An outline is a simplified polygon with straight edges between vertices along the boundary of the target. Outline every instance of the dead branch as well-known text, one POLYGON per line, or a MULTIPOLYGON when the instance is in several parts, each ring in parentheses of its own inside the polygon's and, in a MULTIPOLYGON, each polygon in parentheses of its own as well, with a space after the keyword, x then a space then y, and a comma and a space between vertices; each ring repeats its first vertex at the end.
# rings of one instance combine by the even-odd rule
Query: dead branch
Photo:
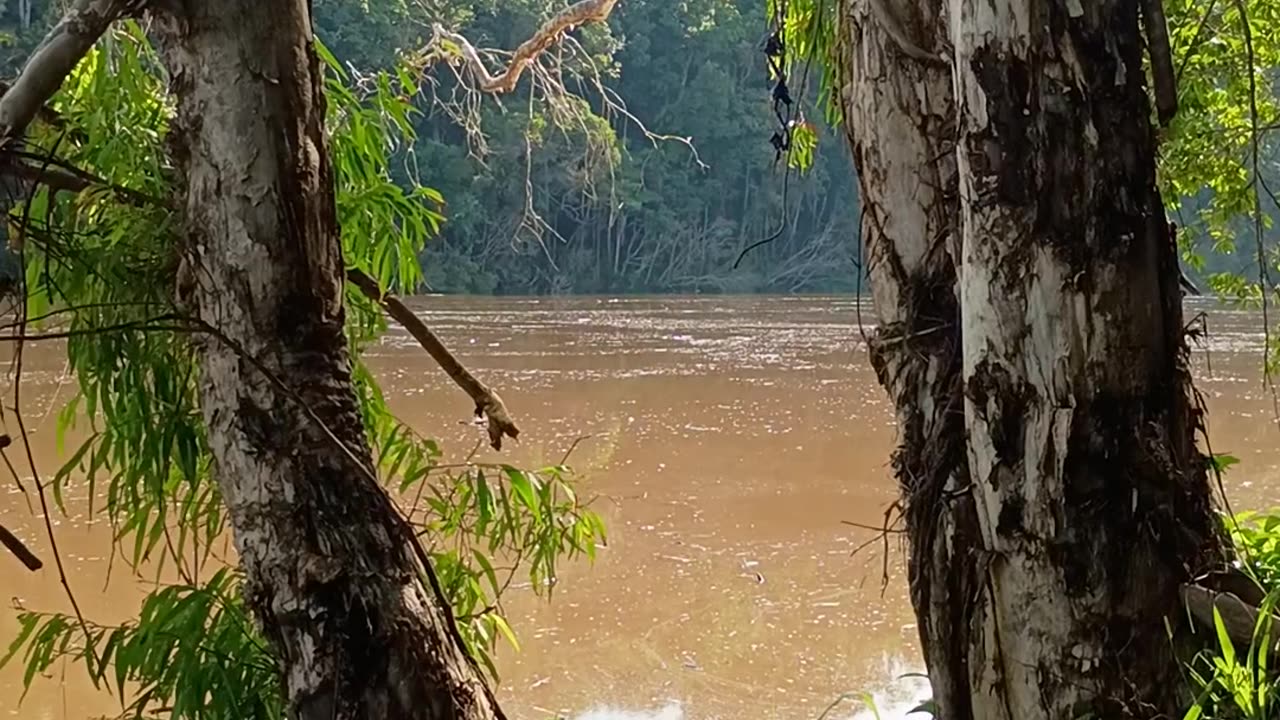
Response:
POLYGON ((566 8, 547 21, 528 39, 515 50, 513 58, 504 70, 496 76, 489 73, 476 48, 462 35, 449 31, 438 23, 433 26, 433 39, 428 47, 439 50, 451 45, 456 48, 479 83, 479 88, 487 93, 498 94, 511 92, 516 86, 525 69, 535 61, 540 54, 556 44, 562 35, 576 27, 591 23, 605 22, 619 0, 581 0, 566 8))
POLYGON ((347 271, 347 279, 368 297, 380 305, 415 338, 440 366, 475 402, 476 416, 487 419, 488 432, 492 448, 500 450, 503 435, 517 439, 519 430, 511 419, 500 397, 472 375, 453 355, 430 329, 405 305, 395 296, 383 293, 376 280, 360 270, 354 268, 347 271))
POLYGON ((77 0, 56 25, 52 28, 29 58, 18 77, 0 99, 0 144, 6 144, 12 139, 21 135, 59 88, 66 77, 114 21, 124 16, 135 3, 131 0, 77 0))

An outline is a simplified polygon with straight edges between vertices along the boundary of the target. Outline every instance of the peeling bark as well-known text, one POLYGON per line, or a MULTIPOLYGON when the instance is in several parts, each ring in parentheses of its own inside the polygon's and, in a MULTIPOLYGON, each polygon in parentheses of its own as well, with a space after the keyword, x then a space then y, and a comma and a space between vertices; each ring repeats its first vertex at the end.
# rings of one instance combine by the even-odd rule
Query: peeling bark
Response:
POLYGON ((1179 612, 1179 586, 1221 559, 1204 460, 1194 442, 1199 420, 1190 399, 1177 262, 1155 181, 1155 142, 1142 68, 1137 2, 1110 0, 1078 7, 1004 0, 954 0, 958 87, 961 95, 962 316, 969 458, 984 544, 992 556, 976 620, 985 634, 974 648, 975 715, 993 718, 1064 717, 1087 706, 1103 717, 1147 717, 1178 712, 1180 672, 1163 622, 1179 612))
POLYGON ((1205 463, 1193 440, 1200 421, 1190 400, 1177 261, 1154 180, 1155 146, 1142 70, 1137 0, 1031 3, 1020 0, 954 0, 943 8, 922 0, 901 4, 926 49, 954 47, 953 72, 887 51, 886 35, 869 20, 871 0, 845 0, 840 31, 845 119, 866 205, 863 230, 873 294, 882 325, 870 348, 873 363, 897 410, 902 442, 893 460, 907 516, 911 594, 940 717, 1018 720, 1077 717, 1087 710, 1106 718, 1176 716, 1181 675, 1164 621, 1180 622, 1179 588, 1223 559, 1225 550, 1212 508, 1205 463))
MULTIPOLYGON (((861 225, 867 268, 880 325, 871 342, 871 361, 896 410, 901 443, 892 457, 910 538, 909 585, 936 702, 955 711, 946 717, 965 718, 969 694, 966 650, 969 644, 968 610, 978 582, 977 555, 981 547, 973 499, 966 490, 969 481, 964 443, 960 320, 956 285, 958 254, 958 198, 954 143, 954 106, 950 68, 899 54, 894 31, 878 20, 877 0, 843 0, 839 13, 841 96, 845 124, 859 179, 864 214, 861 225)), ((948 22, 945 6, 922 0, 899 5, 901 26, 918 29, 917 38, 944 38, 948 22)))
POLYGON ((290 717, 306 720, 357 718, 413 718, 485 720, 503 717, 482 677, 461 648, 447 604, 423 577, 403 521, 377 481, 352 388, 342 302, 343 268, 325 135, 321 66, 313 50, 308 3, 304 0, 175 0, 152 10, 153 24, 179 106, 171 133, 184 191, 183 204, 194 313, 224 337, 201 339, 202 404, 217 472, 245 576, 246 600, 277 652, 290 717))

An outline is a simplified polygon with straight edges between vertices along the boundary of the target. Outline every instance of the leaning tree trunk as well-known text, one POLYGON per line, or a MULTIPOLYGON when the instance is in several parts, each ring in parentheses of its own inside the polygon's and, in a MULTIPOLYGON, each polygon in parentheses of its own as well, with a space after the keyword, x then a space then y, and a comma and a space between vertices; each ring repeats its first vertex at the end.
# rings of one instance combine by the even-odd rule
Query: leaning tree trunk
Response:
POLYGON ((909 580, 925 657, 942 718, 1023 720, 1078 717, 1088 710, 1106 718, 1172 716, 1182 701, 1179 668, 1164 621, 1178 615, 1179 585, 1221 557, 1204 460, 1193 442, 1198 420, 1190 400, 1176 259, 1154 183, 1154 143, 1143 76, 1136 1, 955 0, 940 18, 934 2, 908 3, 900 24, 929 52, 954 44, 954 74, 901 53, 870 9, 884 0, 847 0, 843 28, 844 110, 868 212, 863 224, 873 290, 882 325, 872 345, 872 359, 897 408, 903 441, 895 457, 911 546, 909 580))
POLYGON ((151 11, 179 109, 172 133, 184 186, 187 276, 195 283, 187 302, 213 330, 202 339, 202 403, 219 482, 227 504, 246 583, 246 599, 277 653, 290 716, 304 720, 432 718, 490 719, 502 716, 478 671, 462 651, 447 607, 434 589, 423 582, 401 518, 377 482, 351 383, 349 354, 343 330, 343 266, 325 134, 322 71, 313 47, 307 0, 173 0, 151 11))

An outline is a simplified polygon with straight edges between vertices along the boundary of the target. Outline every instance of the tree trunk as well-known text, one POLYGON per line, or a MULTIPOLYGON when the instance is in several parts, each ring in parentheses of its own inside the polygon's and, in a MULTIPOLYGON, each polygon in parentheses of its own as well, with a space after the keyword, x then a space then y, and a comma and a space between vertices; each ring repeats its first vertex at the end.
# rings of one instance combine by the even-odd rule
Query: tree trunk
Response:
MULTIPOLYGON (((975 592, 977 571, 965 558, 979 543, 973 497, 966 490, 969 481, 964 439, 960 318, 956 284, 959 247, 954 105, 950 70, 919 62, 902 53, 874 17, 869 1, 841 0, 838 30, 843 116, 859 180, 865 264, 880 325, 870 342, 871 362, 896 408, 900 442, 893 459, 910 539, 909 586, 936 703, 962 719, 969 692, 965 656, 968 643, 968 607, 975 592)), ((905 5, 922 37, 942 37, 948 25, 947 6, 926 0, 905 5)))
POLYGON ((1199 418, 1190 401, 1176 257, 1154 182, 1155 147, 1143 77, 1136 1, 1105 0, 1096 3, 956 0, 938 18, 931 2, 908 3, 905 31, 934 53, 953 30, 955 75, 899 52, 864 3, 846 0, 841 31, 844 110, 867 208, 863 228, 874 295, 882 325, 872 344, 872 360, 897 409, 902 441, 895 458, 910 538, 909 584, 940 718, 1022 720, 1078 717, 1089 711, 1106 718, 1173 716, 1183 702, 1181 672, 1164 621, 1179 622, 1178 586, 1223 558, 1203 459, 1194 443, 1199 418))
POLYGON ((202 403, 211 445, 245 577, 246 599, 277 653, 290 716, 306 720, 345 718, 501 718, 486 684, 461 648, 449 611, 435 588, 425 584, 401 517, 377 482, 351 384, 349 355, 343 331, 343 266, 324 128, 322 69, 313 50, 307 0, 172 0, 152 12, 179 113, 171 132, 182 177, 187 241, 184 261, 194 286, 185 301, 213 331, 202 337, 202 403))

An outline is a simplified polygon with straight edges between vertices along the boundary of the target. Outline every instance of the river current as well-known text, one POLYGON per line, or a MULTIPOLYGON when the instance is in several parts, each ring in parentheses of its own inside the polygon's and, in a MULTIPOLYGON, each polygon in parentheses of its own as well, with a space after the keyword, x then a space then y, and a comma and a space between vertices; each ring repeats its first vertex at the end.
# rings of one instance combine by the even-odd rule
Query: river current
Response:
MULTIPOLYGON (((557 462, 578 441, 569 460, 608 526, 609 541, 596 560, 564 563, 550 601, 517 584, 505 602, 522 650, 501 652, 499 697, 513 719, 541 720, 559 715, 577 720, 812 720, 845 693, 872 691, 884 718, 900 717, 925 695, 918 649, 897 540, 861 547, 875 534, 851 524, 879 525, 896 495, 888 461, 896 437, 891 409, 868 364, 864 336, 874 328, 874 315, 850 297, 754 297, 625 298, 415 298, 413 305, 473 372, 500 392, 522 427, 520 442, 500 455, 484 449, 475 457, 531 466, 557 462)), ((1261 318, 1204 304, 1188 308, 1188 316, 1205 309, 1210 332, 1195 356, 1197 384, 1207 398, 1214 452, 1231 452, 1243 461, 1226 478, 1234 509, 1280 505, 1280 443, 1272 397, 1260 380, 1261 318)), ((439 438, 449 462, 465 458, 481 438, 469 421, 470 403, 405 333, 395 327, 370 358, 396 413, 423 434, 439 438)), ((88 523, 84 498, 71 498, 68 517, 55 516, 57 538, 80 604, 95 621, 119 622, 132 616, 147 585, 117 563, 108 579, 110 530, 101 519, 88 523)), ((78 665, 37 680, 20 707, 21 669, 16 664, 0 671, 0 717, 81 719, 120 712, 118 700, 92 689, 78 665)), ((51 344, 29 351, 24 370, 37 459, 43 474, 59 466, 53 415, 69 392, 61 347, 51 344)), ((50 562, 41 573, 26 573, 5 554, 3 594, 29 608, 66 610, 66 599, 50 562)), ((7 526, 48 558, 43 522, 9 478, 0 481, 0 515, 7 526)), ((826 716, 832 720, 869 716, 850 698, 826 716)), ((0 613, 0 648, 17 630, 11 611, 0 613)))

